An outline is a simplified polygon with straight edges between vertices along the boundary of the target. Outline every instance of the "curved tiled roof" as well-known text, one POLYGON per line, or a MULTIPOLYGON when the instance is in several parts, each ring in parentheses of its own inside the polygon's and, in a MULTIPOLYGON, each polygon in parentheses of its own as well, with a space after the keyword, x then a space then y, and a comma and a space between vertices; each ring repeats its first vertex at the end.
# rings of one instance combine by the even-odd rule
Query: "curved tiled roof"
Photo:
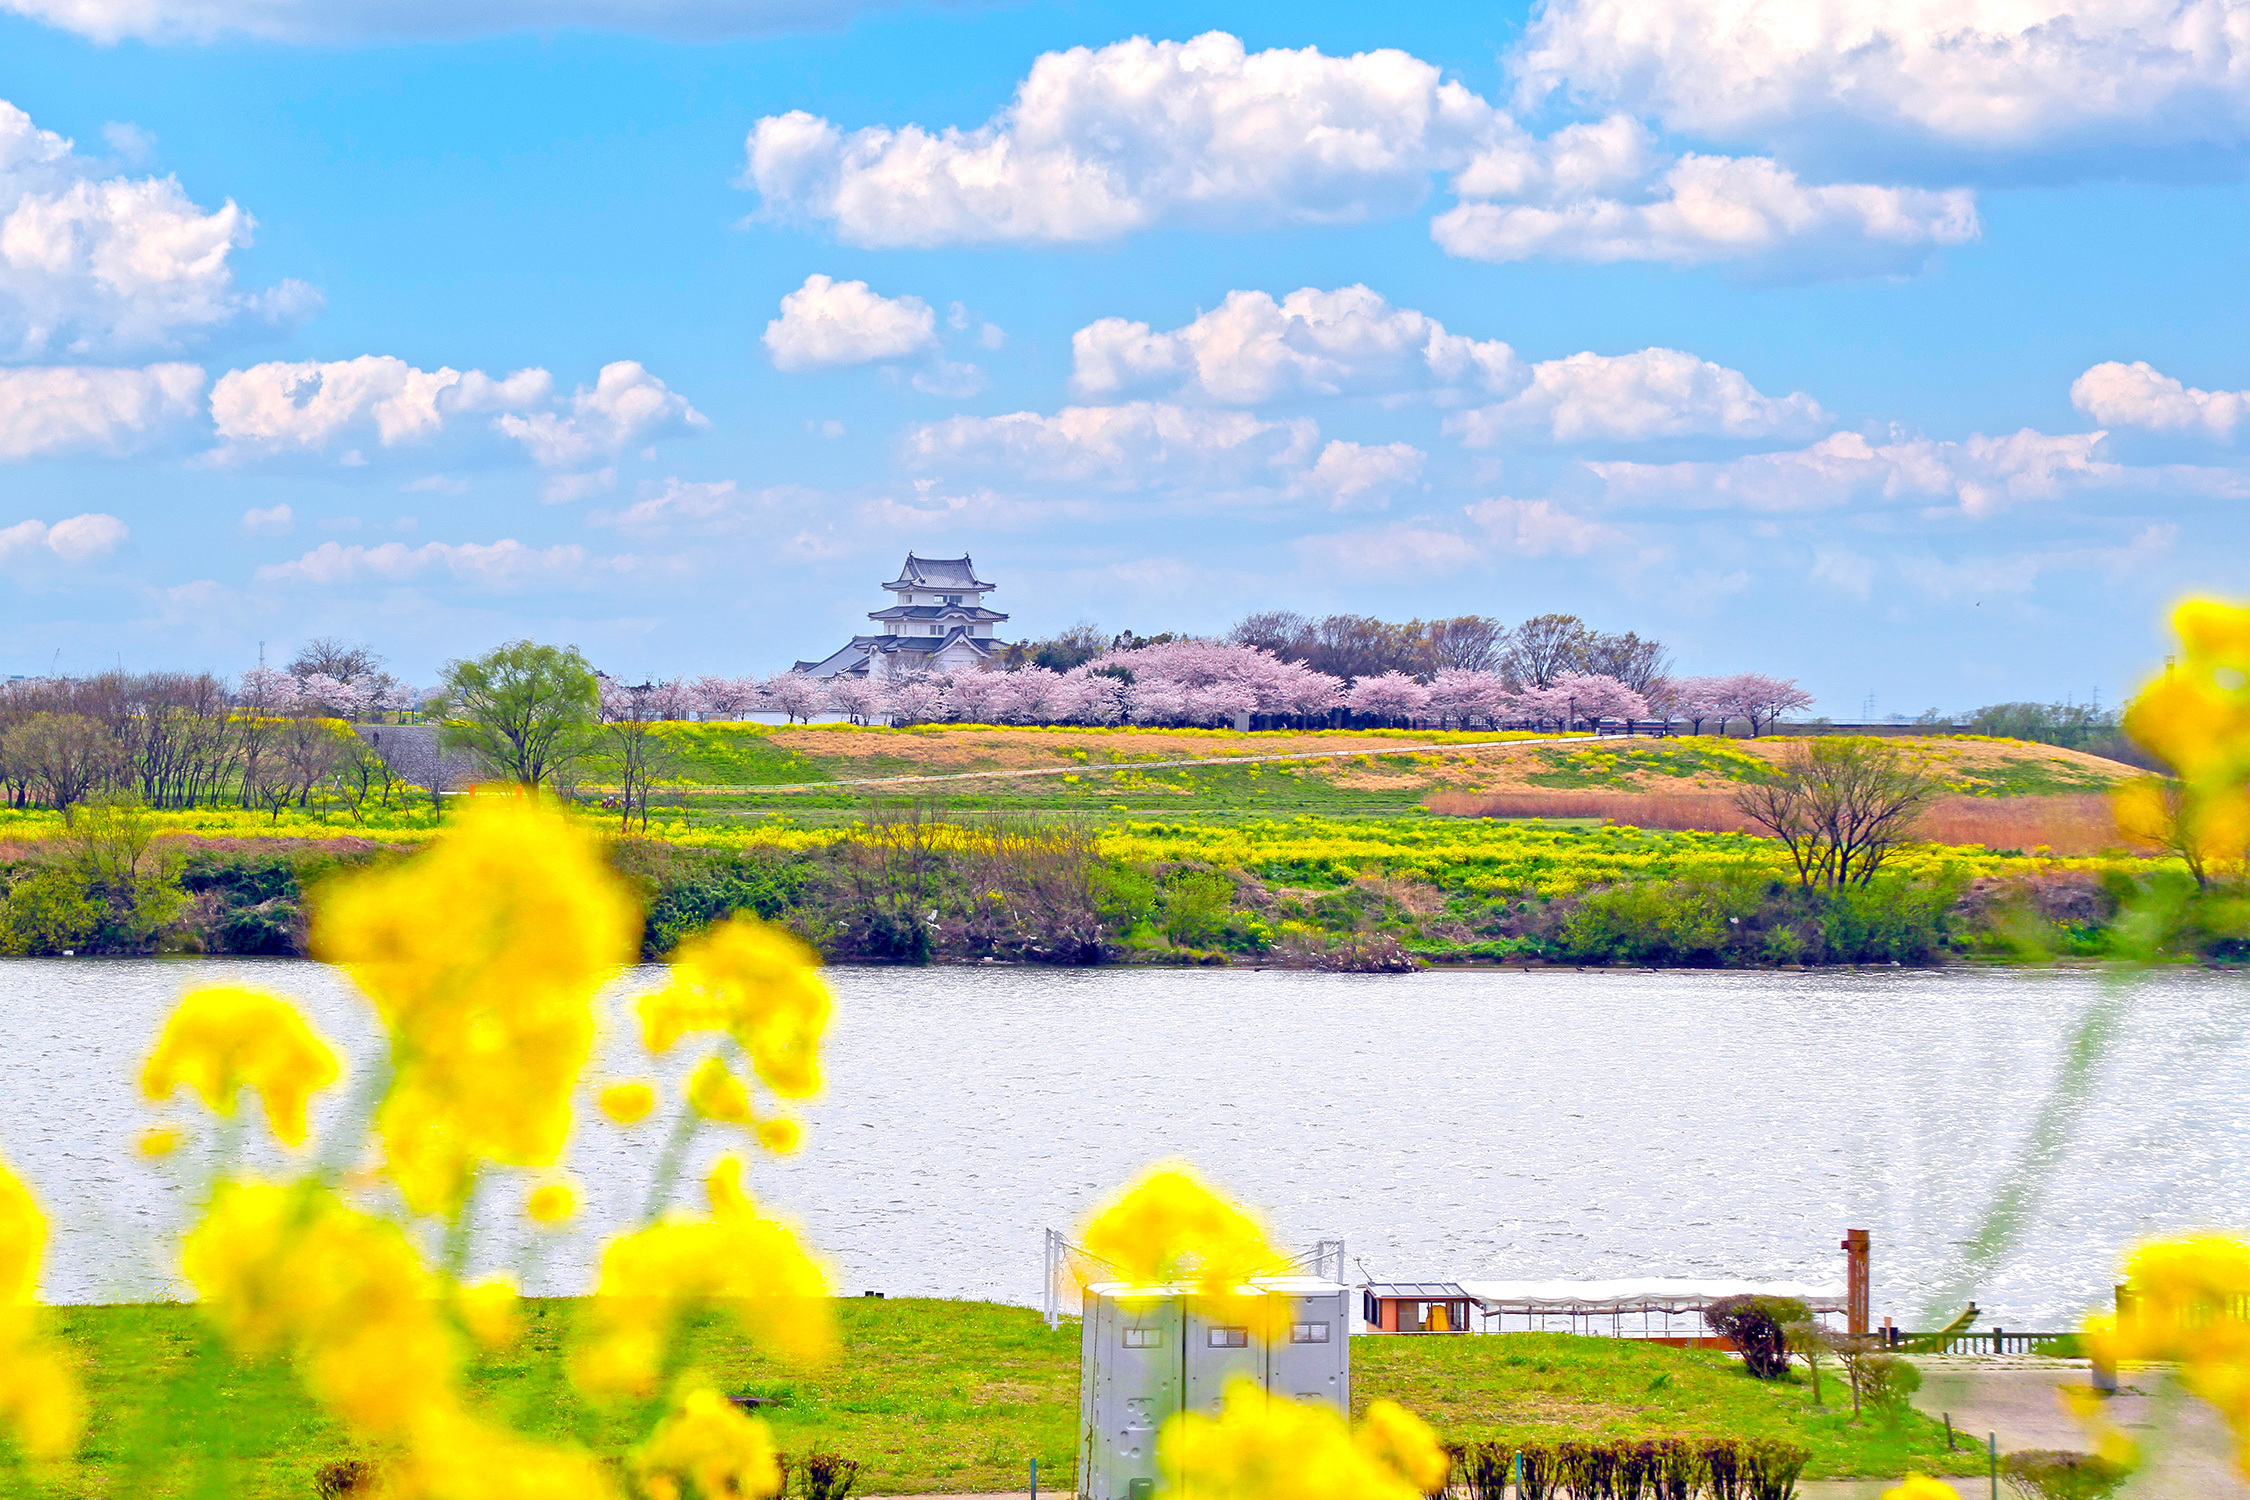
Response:
POLYGON ((897 579, 884 585, 884 589, 895 590, 918 587, 929 588, 956 588, 989 592, 994 586, 976 579, 972 558, 965 554, 958 558, 923 559, 909 552, 897 579))

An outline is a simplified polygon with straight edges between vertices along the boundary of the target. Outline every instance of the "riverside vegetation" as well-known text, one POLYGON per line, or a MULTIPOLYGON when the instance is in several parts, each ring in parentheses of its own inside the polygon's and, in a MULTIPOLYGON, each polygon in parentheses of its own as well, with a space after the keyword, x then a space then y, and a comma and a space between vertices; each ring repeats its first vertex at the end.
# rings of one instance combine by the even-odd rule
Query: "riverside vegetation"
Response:
MULTIPOLYGON (((2243 900, 2226 878, 2196 883, 2182 857, 2128 844, 2097 787, 2118 784, 2130 769, 2048 746, 1985 740, 1650 740, 1387 753, 1381 733, 1344 740, 1355 753, 1337 760, 1131 772, 1093 793, 1055 778, 1067 805, 1037 805, 1008 780, 943 783, 943 795, 883 804, 862 787, 723 810, 697 795, 606 841, 607 858, 642 898, 644 958, 655 960, 697 927, 740 911, 785 924, 834 961, 1290 963, 1385 970, 1427 963, 1820 964, 2114 955, 2120 911, 2159 911, 2158 947, 2170 956, 2230 962, 2245 953, 2243 900), (1873 864, 1851 833, 1843 870, 1821 874, 1750 813, 1787 818, 1776 791, 1823 778, 1811 760, 1855 747, 1842 763, 1886 768, 1911 794, 1874 836, 1873 864)), ((0 947, 9 952, 304 954, 313 892, 328 878, 412 855, 444 824, 427 797, 378 791, 363 804, 273 811, 151 809, 99 799, 65 817, 39 809, 0 811, 0 947)), ((1155 733, 994 730, 767 730, 754 725, 664 725, 682 743, 709 747, 697 774, 886 772, 907 751, 954 775, 963 761, 1075 760, 1089 753, 1171 759, 1272 752, 1263 735, 1155 733)), ((1290 735, 1283 753, 1338 738, 1290 735)))

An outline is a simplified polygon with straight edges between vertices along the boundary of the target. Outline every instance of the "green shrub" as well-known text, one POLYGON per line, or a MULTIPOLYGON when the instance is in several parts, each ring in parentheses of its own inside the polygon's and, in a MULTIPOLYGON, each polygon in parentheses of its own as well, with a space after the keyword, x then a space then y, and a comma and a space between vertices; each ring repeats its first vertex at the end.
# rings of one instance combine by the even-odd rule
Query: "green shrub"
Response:
POLYGON ((2131 1471, 2116 1463, 2091 1454, 2062 1450, 2027 1450, 2006 1454, 2001 1468, 2012 1489, 2029 1500, 2105 1500, 2121 1486, 2131 1471))
POLYGON ((1868 885, 1846 887, 1829 895, 1820 914, 1825 960, 1836 963, 1928 963, 1942 953, 1948 944, 1949 914, 1961 891, 1957 882, 1879 878, 1868 885))
POLYGON ((12 956, 42 956, 91 951, 108 914, 107 904, 90 891, 86 879, 76 871, 64 866, 35 867, 8 890, 4 913, 0 913, 0 950, 12 956))
POLYGON ((1163 887, 1163 914, 1161 926, 1167 938, 1177 945, 1200 948, 1214 945, 1224 932, 1235 896, 1235 885, 1223 875, 1209 871, 1180 871, 1163 887))
POLYGON ((1788 1373, 1789 1356, 1783 1324, 1808 1322, 1811 1315, 1804 1303, 1795 1299, 1744 1294, 1718 1299, 1705 1308, 1705 1321, 1712 1330, 1730 1339, 1741 1353, 1747 1373, 1759 1379, 1780 1379, 1788 1373))

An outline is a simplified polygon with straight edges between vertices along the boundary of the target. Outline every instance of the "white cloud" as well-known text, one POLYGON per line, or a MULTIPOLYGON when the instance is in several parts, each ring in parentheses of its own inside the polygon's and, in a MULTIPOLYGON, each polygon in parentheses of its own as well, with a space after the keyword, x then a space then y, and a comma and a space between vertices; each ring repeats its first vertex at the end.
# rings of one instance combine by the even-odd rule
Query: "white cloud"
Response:
POLYGON ((145 368, 37 367, 0 370, 0 462, 74 453, 120 454, 135 448, 159 429, 194 416, 204 380, 203 369, 190 364, 157 364, 145 368))
POLYGON ((1937 146, 1965 162, 2061 148, 2162 148, 2201 143, 2235 146, 2250 139, 2250 14, 2239 0, 1551 0, 1535 12, 1518 65, 1529 96, 1561 88, 1578 100, 1607 102, 1710 139, 1823 139, 1845 152, 1873 141, 1937 146))
POLYGON ((1598 549, 1619 549, 1631 545, 1626 535, 1614 527, 1568 512, 1547 499, 1521 500, 1504 496, 1470 505, 1464 513, 1497 545, 1525 556, 1542 557, 1556 554, 1583 556, 1598 549))
POLYGON ((728 521, 738 514, 744 498, 733 480, 693 482, 672 477, 657 485, 642 484, 633 504, 618 512, 595 512, 588 517, 589 524, 640 530, 660 530, 682 525, 707 527, 728 521))
POLYGON ((1335 511, 1386 506, 1391 493, 1419 481, 1427 455, 1403 441, 1374 447, 1340 440, 1328 442, 1298 485, 1302 490, 1324 497, 1335 511))
POLYGON ((860 245, 931 245, 986 242, 1065 243, 1104 240, 1164 222, 1212 225, 1342 223, 1408 210, 1424 196, 1431 173, 1464 163, 1496 115, 1491 105, 1421 60, 1392 48, 1333 58, 1311 48, 1248 53, 1237 38, 1213 31, 1185 43, 1134 38, 1097 49, 1080 47, 1039 56, 1008 107, 976 130, 873 127, 850 132, 802 111, 760 119, 749 135, 746 177, 770 210, 831 223, 843 239, 860 245))
POLYGON ((1067 407, 1050 416, 1028 411, 993 417, 956 417, 907 429, 903 443, 909 464, 926 469, 962 466, 1002 468, 1029 480, 1101 485, 1112 488, 1199 481, 1269 483, 1292 476, 1310 457, 1319 432, 1311 420, 1267 421, 1242 412, 1202 410, 1161 403, 1136 402, 1114 406, 1067 407))
POLYGON ((295 519, 292 507, 283 502, 269 508, 251 508, 246 510, 240 519, 241 528, 250 535, 282 535, 294 530, 295 519))
POLYGON ((1381 529, 1314 536, 1300 539, 1295 546, 1311 572, 1349 582, 1365 578, 1412 579, 1448 574, 1484 561, 1484 551, 1475 541, 1451 531, 1408 524, 1381 529))
POLYGON ((512 538, 492 543, 428 543, 416 548, 394 541, 372 546, 327 542, 289 562, 258 568, 257 578, 269 582, 330 588, 365 581, 400 583, 413 581, 433 573, 443 573, 462 583, 493 588, 572 581, 589 570, 587 549, 571 543, 538 550, 512 538))
POLYGON ((889 298, 873 292, 865 281, 838 282, 817 272, 780 300, 781 317, 769 322, 762 339, 776 368, 790 372, 902 359, 925 353, 936 345, 935 312, 917 296, 889 298))
POLYGON ((548 479, 542 487, 541 502, 546 505, 568 504, 609 492, 616 484, 617 472, 614 465, 593 471, 573 474, 557 474, 548 479))
POLYGON ((43 551, 69 565, 104 559, 128 538, 129 529, 119 518, 103 513, 85 513, 50 524, 34 519, 26 520, 0 530, 0 561, 10 562, 35 558, 43 551))
POLYGON ((293 321, 318 307, 318 295, 296 281, 256 295, 242 292, 235 285, 229 256, 250 242, 254 221, 232 201, 208 212, 192 201, 175 178, 105 176, 102 168, 76 155, 69 139, 36 127, 24 110, 0 100, 0 351, 32 359, 58 351, 80 354, 168 348, 246 317, 293 321))
MULTIPOLYGON (((217 457, 230 461, 282 453, 319 453, 346 442, 388 449, 417 447, 465 427, 494 430, 515 441, 543 468, 574 468, 613 457, 659 436, 709 425, 707 419, 637 363, 625 360, 604 366, 594 387, 579 387, 567 401, 557 401, 549 372, 531 367, 498 379, 480 371, 422 370, 394 357, 368 355, 342 361, 269 362, 222 375, 212 391, 211 414, 222 444, 217 457)), ((345 464, 365 463, 364 447, 354 446, 343 454, 345 464)))
POLYGON ((1072 389, 1085 396, 1108 396, 1159 385, 1224 403, 1251 405, 1288 397, 1394 393, 1465 388, 1486 394, 1508 394, 1523 385, 1523 365, 1509 346, 1497 340, 1479 341, 1449 332, 1435 319, 1412 309, 1395 308, 1363 284, 1326 292, 1306 286, 1277 301, 1263 291, 1231 290, 1220 306, 1178 329, 1157 333, 1148 324, 1107 317, 1074 333, 1072 389))
POLYGON ((1815 548, 1814 561, 1809 574, 1812 581, 1863 600, 1870 596, 1877 565, 1873 559, 1847 548, 1815 548))
POLYGON ((2250 414, 2250 391, 2207 391, 2185 386, 2180 380, 2163 375, 2143 361, 2128 365, 2113 361, 2094 365, 2071 385, 2072 404, 2096 422, 2108 427, 2133 427, 2162 432, 2189 432, 2223 441, 2230 440, 2236 427, 2250 414))
POLYGON ((940 360, 913 376, 911 382, 915 389, 927 394, 953 399, 967 399, 984 389, 985 378, 980 368, 973 363, 958 363, 940 360))
POLYGON ((1466 201, 1432 220, 1431 235, 1449 255, 1505 263, 1540 257, 1606 262, 1647 261, 1689 265, 1736 260, 1762 260, 1796 274, 1903 272, 1918 268, 1936 248, 1973 241, 1981 231, 1973 194, 1964 189, 1935 190, 1856 183, 1810 185, 1770 158, 1686 155, 1671 163, 1635 199, 1575 194, 1527 202, 1466 201))
POLYGON ((361 40, 450 39, 523 31, 594 30, 702 40, 832 26, 851 13, 892 8, 885 0, 550 0, 235 0, 0 0, 0 12, 17 13, 104 43, 130 38, 161 42, 196 42, 237 35, 293 43, 335 43, 361 40))
POLYGON ((2051 499, 2069 490, 2112 482, 2125 472, 2103 456, 2104 433, 2049 435, 2026 429, 2011 434, 1947 441, 1913 438, 1878 444, 1857 433, 1836 433, 1802 450, 1748 456, 1720 462, 1688 462, 1657 465, 1615 461, 1588 463, 1615 501, 1738 507, 1765 512, 1805 512, 1875 501, 1954 504, 1970 516, 1986 516, 2016 503, 2051 499))
POLYGON ((1583 353, 1533 366, 1526 388, 1506 402, 1452 415, 1444 426, 1471 448, 1490 447, 1515 434, 1533 432, 1561 443, 1645 440, 1689 436, 1752 438, 1809 436, 1831 425, 1830 417, 1813 398, 1800 392, 1779 398, 1762 395, 1741 372, 1669 348, 1651 348, 1618 357, 1583 353))

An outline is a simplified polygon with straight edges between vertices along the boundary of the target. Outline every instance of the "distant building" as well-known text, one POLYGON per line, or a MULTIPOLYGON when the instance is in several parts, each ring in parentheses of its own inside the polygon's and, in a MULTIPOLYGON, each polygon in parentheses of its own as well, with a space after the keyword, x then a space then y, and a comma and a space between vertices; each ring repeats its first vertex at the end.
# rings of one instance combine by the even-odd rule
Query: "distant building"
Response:
POLYGON ((793 669, 817 678, 858 677, 891 677, 972 667, 992 661, 1005 643, 994 639, 994 628, 1010 617, 984 607, 983 598, 995 586, 977 579, 971 557, 923 559, 909 553, 897 579, 881 586, 894 594, 894 603, 867 616, 880 627, 880 633, 854 636, 847 645, 821 661, 796 661, 793 669))

